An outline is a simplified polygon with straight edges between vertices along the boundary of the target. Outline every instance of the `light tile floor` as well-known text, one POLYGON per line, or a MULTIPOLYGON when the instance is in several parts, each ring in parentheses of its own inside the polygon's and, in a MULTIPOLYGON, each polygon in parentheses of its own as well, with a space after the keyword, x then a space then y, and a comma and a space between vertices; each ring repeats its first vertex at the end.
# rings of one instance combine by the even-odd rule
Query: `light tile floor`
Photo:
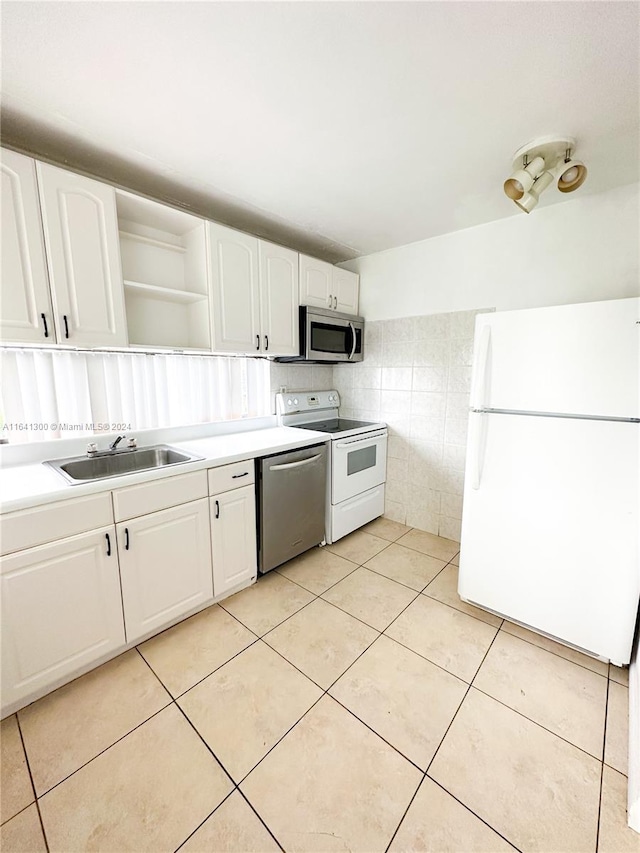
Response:
POLYGON ((626 827, 628 673, 584 656, 460 601, 457 595, 458 544, 381 518, 332 546, 314 550, 269 574, 254 586, 185 621, 3 721, 0 847, 7 853, 42 851, 184 851, 190 853, 270 851, 392 851, 590 853, 640 852, 640 836, 626 827))

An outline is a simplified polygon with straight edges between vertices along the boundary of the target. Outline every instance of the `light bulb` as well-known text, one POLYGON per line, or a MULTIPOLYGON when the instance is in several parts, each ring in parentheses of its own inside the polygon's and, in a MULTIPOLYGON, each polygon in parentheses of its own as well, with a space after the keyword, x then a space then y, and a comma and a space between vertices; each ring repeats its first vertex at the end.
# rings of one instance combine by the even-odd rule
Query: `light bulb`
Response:
POLYGON ((567 171, 562 174, 561 179, 563 183, 572 183, 577 177, 579 173, 579 170, 577 166, 571 166, 567 171))

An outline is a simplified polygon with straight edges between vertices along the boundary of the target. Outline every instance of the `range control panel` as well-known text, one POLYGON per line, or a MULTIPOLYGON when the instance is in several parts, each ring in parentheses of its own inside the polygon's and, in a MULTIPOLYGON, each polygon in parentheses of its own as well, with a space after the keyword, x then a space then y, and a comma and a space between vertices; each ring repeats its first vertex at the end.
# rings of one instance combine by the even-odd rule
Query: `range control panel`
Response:
POLYGON ((336 390, 329 391, 309 392, 302 391, 296 392, 277 393, 276 397, 277 409, 277 414, 292 414, 300 412, 305 412, 323 409, 331 409, 339 407, 340 403, 340 397, 336 390))

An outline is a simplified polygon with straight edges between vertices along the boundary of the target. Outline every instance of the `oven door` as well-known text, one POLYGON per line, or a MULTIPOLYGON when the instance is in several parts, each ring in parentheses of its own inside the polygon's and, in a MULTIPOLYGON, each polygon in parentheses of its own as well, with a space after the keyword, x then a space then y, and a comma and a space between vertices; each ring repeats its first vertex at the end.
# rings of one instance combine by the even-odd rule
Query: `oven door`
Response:
POLYGON ((387 429, 341 439, 337 439, 332 442, 332 504, 338 504, 385 482, 386 478, 387 429))
POLYGON ((305 342, 305 358, 309 360, 333 362, 354 362, 363 360, 363 338, 364 324, 361 318, 349 317, 331 316, 331 311, 324 315, 308 309, 305 313, 305 326, 302 338, 305 342))

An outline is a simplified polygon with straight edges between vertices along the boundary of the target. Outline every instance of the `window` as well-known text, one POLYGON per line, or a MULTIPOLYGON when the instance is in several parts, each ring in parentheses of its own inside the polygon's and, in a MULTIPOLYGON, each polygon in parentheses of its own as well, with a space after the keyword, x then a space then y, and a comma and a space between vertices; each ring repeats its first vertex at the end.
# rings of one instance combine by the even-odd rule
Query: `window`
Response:
POLYGON ((1 351, 2 382, 0 388, 1 423, 0 436, 12 443, 76 437, 101 432, 130 431, 269 415, 269 364, 266 360, 192 355, 53 351, 14 348, 1 351))

